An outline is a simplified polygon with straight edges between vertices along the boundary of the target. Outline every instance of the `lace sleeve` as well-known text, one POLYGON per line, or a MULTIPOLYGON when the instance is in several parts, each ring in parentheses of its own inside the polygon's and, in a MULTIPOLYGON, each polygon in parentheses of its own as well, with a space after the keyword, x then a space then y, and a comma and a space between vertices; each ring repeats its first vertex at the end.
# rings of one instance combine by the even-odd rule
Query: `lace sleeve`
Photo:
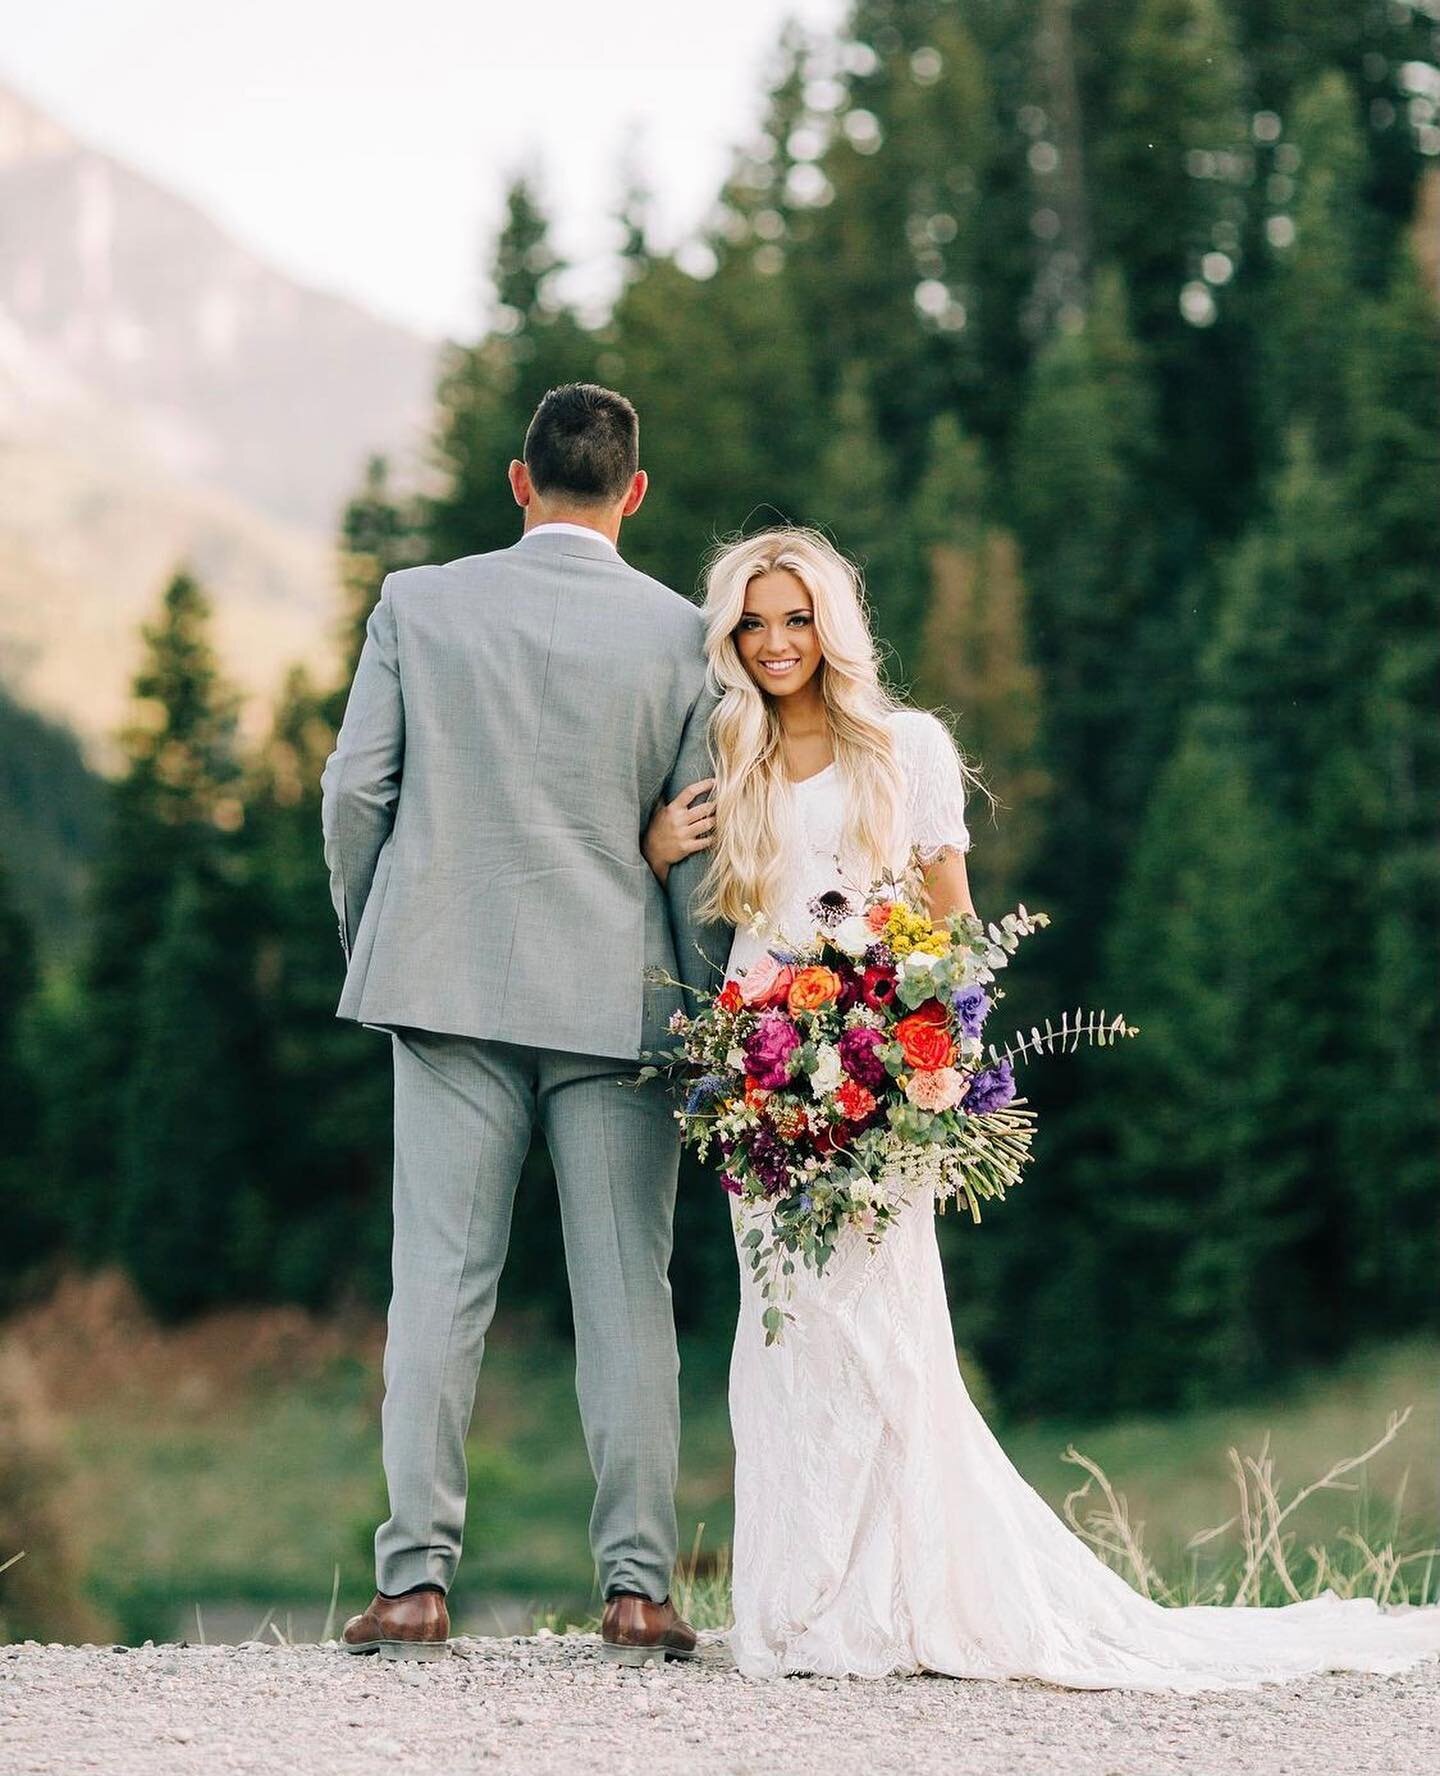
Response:
POLYGON ((948 731, 936 717, 922 712, 906 711, 901 718, 900 749, 908 785, 910 842, 924 861, 931 861, 946 849, 969 850, 971 840, 965 820, 965 786, 958 755, 948 731))

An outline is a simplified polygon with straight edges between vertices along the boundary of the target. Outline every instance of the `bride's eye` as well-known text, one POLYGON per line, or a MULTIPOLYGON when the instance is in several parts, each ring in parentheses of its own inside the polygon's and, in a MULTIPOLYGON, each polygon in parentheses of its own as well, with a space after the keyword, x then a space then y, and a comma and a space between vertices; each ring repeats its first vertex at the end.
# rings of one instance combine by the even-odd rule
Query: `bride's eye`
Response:
POLYGON ((813 619, 809 614, 796 614, 788 619, 788 623, 793 626, 809 627, 812 623, 813 619))

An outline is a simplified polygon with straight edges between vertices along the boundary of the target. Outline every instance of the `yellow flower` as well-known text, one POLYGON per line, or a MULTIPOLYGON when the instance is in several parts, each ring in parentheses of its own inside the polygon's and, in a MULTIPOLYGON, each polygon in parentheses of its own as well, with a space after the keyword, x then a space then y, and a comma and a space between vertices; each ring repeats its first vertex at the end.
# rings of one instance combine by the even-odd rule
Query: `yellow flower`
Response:
POLYGON ((938 957, 947 954, 951 942, 948 932, 936 929, 931 920, 900 902, 892 906, 884 928, 885 941, 894 956, 899 960, 916 951, 938 957))

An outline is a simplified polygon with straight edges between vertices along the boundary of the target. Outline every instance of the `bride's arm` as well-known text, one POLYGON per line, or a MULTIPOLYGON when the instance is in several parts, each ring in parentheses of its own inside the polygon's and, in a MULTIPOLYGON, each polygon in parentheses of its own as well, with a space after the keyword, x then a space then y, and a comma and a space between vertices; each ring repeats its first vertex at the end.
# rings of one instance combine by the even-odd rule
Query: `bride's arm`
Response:
POLYGON ((946 845, 924 867, 924 886, 928 911, 932 919, 939 921, 955 913, 966 913, 977 916, 970 892, 964 853, 956 847, 946 845))
POLYGON ((642 853, 661 886, 666 883, 670 868, 684 858, 708 847, 713 830, 714 801, 702 800, 714 786, 714 779, 703 779, 686 787, 670 802, 657 804, 641 843, 642 853))

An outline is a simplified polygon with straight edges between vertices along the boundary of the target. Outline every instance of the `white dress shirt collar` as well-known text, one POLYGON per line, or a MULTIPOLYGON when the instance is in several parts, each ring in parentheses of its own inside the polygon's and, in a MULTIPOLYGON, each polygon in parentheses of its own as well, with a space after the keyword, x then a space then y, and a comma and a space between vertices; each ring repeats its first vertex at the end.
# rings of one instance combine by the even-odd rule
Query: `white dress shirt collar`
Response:
POLYGON ((596 529, 590 527, 563 521, 547 521, 526 529, 519 540, 523 542, 530 537, 544 533, 565 533, 587 538, 602 543, 618 556, 619 552, 612 541, 596 529))

